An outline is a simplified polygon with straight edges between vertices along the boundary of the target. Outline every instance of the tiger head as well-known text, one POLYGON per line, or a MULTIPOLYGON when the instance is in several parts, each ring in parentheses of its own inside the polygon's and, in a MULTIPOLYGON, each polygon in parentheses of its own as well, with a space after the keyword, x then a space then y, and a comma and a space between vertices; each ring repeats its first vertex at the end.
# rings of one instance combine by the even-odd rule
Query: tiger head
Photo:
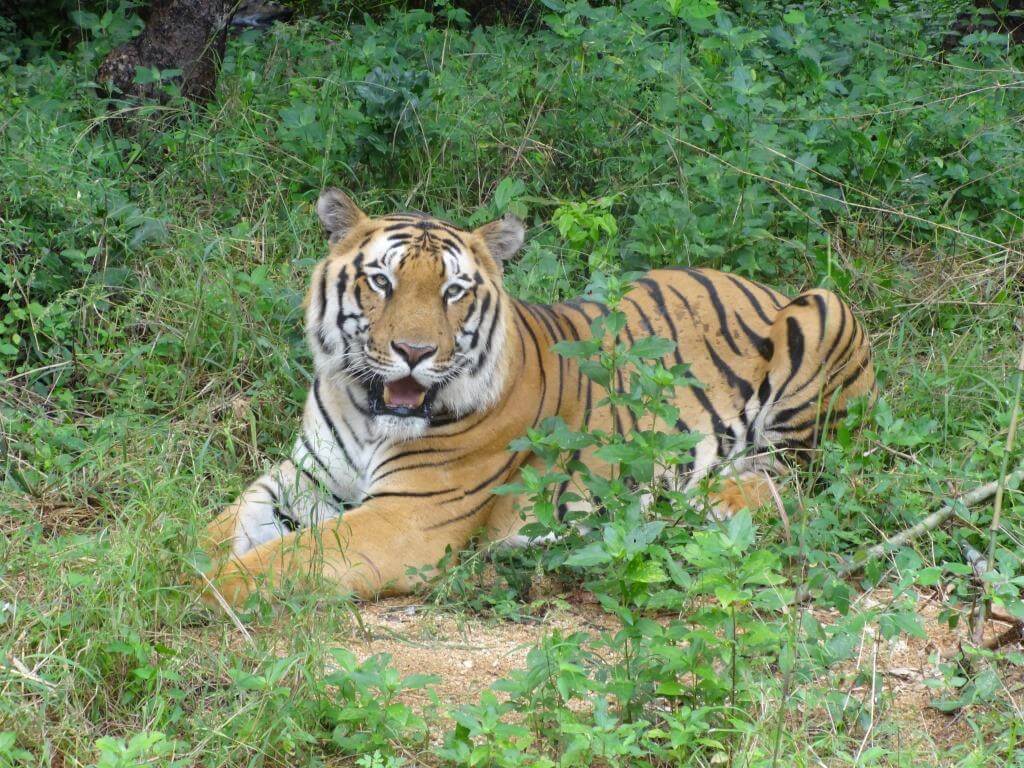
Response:
POLYGON ((402 213, 372 219, 341 191, 327 188, 317 200, 317 213, 329 236, 330 254, 315 270, 307 301, 306 328, 318 373, 342 379, 348 385, 366 393, 366 404, 382 430, 407 437, 422 433, 437 411, 456 416, 491 405, 501 391, 504 374, 504 349, 509 311, 501 277, 501 262, 513 256, 522 245, 526 228, 515 216, 507 216, 468 232, 430 216, 402 213))

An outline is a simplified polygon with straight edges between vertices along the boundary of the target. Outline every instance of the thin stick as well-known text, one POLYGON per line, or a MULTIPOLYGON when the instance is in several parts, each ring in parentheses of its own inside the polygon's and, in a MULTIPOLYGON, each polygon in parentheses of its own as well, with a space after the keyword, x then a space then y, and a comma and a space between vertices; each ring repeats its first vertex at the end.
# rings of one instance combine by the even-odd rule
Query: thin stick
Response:
MULTIPOLYGON (((1020 358, 1017 367, 1016 388, 1013 401, 1011 418, 1007 437, 1000 475, 1005 476, 1009 461, 1009 456, 1013 450, 1019 415, 1022 386, 1024 382, 1024 343, 1022 343, 1020 358)), ((993 515, 989 530, 989 538, 987 556, 982 575, 982 579, 993 566, 995 554, 997 536, 1000 528, 1004 483, 999 482, 995 496, 993 515)), ((980 645, 983 640, 986 603, 984 599, 980 603, 973 639, 976 645, 980 645)))
MULTIPOLYGON (((1024 482, 1024 465, 999 480, 984 484, 963 495, 955 502, 943 506, 913 526, 873 546, 852 561, 837 569, 836 574, 840 579, 853 575, 863 569, 868 563, 881 557, 928 532, 933 530, 958 512, 959 508, 974 506, 984 502, 993 497, 1001 487, 1024 482)), ((796 599, 802 601, 809 598, 809 590, 804 587, 797 591, 796 599)))

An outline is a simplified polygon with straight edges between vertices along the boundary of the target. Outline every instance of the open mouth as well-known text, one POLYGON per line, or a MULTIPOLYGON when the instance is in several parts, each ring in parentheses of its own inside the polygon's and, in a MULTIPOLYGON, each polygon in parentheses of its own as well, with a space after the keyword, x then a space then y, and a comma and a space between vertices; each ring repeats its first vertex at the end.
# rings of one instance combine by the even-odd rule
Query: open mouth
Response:
POLYGON ((436 393, 437 386, 425 387, 411 376, 388 382, 378 380, 372 384, 369 393, 369 405, 374 415, 386 415, 404 417, 430 418, 430 405, 436 393))

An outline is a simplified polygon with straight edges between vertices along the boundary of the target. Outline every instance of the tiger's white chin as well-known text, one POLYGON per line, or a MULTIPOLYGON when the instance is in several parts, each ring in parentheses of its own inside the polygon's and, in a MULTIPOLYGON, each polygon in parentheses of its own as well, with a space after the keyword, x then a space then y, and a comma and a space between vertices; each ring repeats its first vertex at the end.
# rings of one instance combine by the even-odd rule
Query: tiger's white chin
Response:
POLYGON ((374 416, 374 427, 379 435, 396 442, 402 442, 415 439, 424 435, 428 428, 430 423, 427 418, 407 416, 392 416, 387 414, 374 416))

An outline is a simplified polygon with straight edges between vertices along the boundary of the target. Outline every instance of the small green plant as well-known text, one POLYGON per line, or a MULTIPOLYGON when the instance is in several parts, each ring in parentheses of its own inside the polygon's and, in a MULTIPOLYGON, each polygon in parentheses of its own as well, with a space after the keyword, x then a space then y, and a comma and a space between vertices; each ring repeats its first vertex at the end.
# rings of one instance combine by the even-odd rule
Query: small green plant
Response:
POLYGON ((4 731, 0 733, 0 768, 17 768, 34 764, 33 756, 31 752, 17 746, 17 738, 15 733, 4 731))
POLYGON ((144 765, 166 766, 166 768, 175 768, 186 765, 188 761, 173 758, 181 746, 159 732, 144 732, 133 735, 128 741, 113 737, 105 737, 96 741, 96 749, 99 757, 91 768, 137 768, 144 765))
POLYGON ((603 197, 596 200, 568 203, 557 208, 552 215, 552 221, 556 228, 560 237, 568 244, 570 257, 579 259, 583 274, 605 273, 609 270, 614 252, 615 241, 618 234, 617 222, 611 211, 614 197, 603 197))

